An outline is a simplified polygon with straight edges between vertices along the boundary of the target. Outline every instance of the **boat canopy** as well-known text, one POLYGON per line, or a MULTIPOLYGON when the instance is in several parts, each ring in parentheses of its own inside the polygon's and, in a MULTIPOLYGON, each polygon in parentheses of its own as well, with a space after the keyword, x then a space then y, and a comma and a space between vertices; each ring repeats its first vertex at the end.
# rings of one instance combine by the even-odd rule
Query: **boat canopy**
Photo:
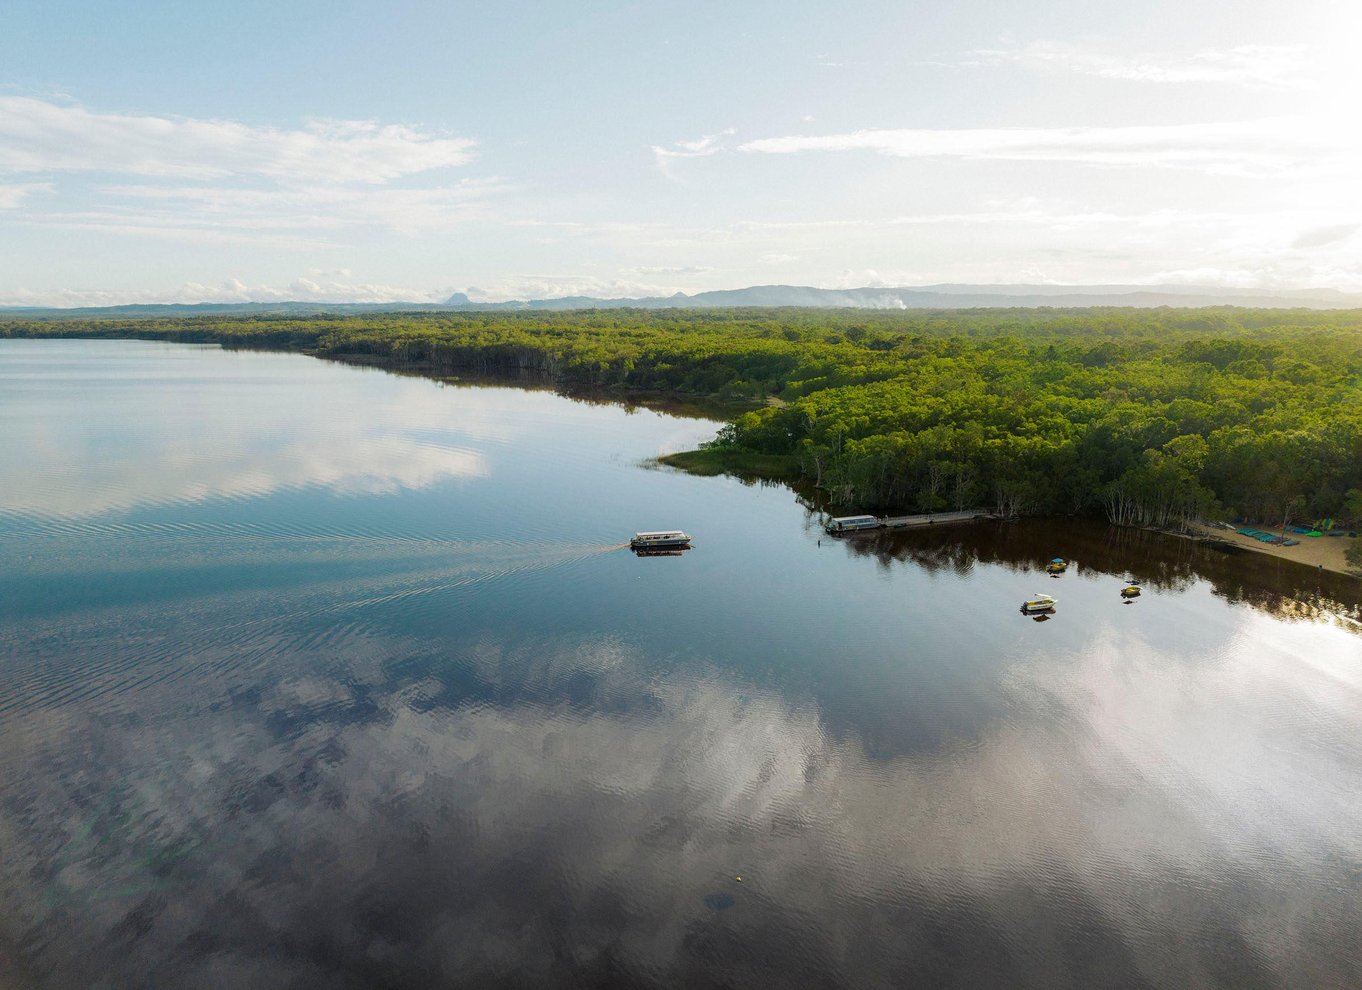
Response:
POLYGON ((884 525, 880 519, 872 515, 856 515, 858 516, 838 517, 830 519, 824 527, 827 532, 832 533, 847 531, 878 528, 884 525))

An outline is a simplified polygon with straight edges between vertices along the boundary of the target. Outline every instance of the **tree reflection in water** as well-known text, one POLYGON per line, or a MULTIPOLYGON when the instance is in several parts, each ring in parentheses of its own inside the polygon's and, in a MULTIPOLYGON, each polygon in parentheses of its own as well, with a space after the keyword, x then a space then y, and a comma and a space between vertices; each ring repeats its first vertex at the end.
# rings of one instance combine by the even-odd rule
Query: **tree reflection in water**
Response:
POLYGON ((1004 566, 1021 574, 1045 577, 1045 563, 1060 549, 1073 564, 1073 571, 1089 575, 1095 572, 1161 592, 1184 593, 1198 581, 1207 581, 1214 594, 1231 604, 1246 604, 1284 620, 1335 621, 1342 627, 1362 633, 1362 583, 1354 577, 1316 570, 1291 561, 1252 552, 1230 554, 1202 541, 1145 530, 1117 527, 1080 519, 1055 520, 985 521, 952 526, 869 533, 842 541, 851 555, 875 558, 883 568, 908 562, 929 572, 948 571, 964 577, 979 563, 1004 566))

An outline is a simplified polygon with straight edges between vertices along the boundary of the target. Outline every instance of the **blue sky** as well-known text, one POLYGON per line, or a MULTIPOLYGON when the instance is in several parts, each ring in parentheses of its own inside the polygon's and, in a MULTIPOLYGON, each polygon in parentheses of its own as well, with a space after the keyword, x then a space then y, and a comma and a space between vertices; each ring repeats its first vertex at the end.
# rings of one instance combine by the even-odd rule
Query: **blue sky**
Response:
POLYGON ((79 305, 138 301, 439 299, 458 289, 487 299, 583 292, 615 296, 781 282, 834 286, 952 282, 1159 282, 1362 289, 1358 43, 1362 5, 1333 2, 1004 2, 375 4, 6 2, 0 16, 0 304, 79 305))

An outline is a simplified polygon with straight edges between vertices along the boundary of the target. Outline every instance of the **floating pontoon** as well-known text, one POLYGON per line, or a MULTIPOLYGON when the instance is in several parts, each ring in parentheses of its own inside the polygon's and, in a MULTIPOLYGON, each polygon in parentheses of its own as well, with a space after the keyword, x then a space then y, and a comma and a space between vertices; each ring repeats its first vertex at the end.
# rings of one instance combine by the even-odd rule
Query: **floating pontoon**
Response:
POLYGON ((636 551, 650 551, 681 550, 689 547, 693 539, 689 535, 681 531, 655 531, 639 532, 634 535, 630 542, 630 548, 636 551))
POLYGON ((879 518, 872 515, 859 515, 855 516, 832 518, 825 526, 825 531, 831 535, 836 535, 847 533, 881 528, 884 524, 879 518))

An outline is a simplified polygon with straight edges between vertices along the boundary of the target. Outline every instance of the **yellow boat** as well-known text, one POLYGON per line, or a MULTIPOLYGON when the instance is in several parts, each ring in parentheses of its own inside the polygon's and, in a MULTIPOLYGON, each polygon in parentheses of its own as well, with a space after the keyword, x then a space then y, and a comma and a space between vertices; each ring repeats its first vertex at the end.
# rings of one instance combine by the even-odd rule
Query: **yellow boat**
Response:
POLYGON ((1051 596, 1042 594, 1037 594, 1023 601, 1021 608, 1022 613, 1037 613, 1053 611, 1058 601, 1051 596))
POLYGON ((1136 584, 1132 583, 1122 588, 1120 593, 1122 598, 1129 599, 1140 596, 1141 592, 1141 588, 1136 584))
POLYGON ((1069 567, 1068 562, 1060 558, 1054 558, 1046 566, 1046 571, 1051 574, 1061 574, 1069 567))

